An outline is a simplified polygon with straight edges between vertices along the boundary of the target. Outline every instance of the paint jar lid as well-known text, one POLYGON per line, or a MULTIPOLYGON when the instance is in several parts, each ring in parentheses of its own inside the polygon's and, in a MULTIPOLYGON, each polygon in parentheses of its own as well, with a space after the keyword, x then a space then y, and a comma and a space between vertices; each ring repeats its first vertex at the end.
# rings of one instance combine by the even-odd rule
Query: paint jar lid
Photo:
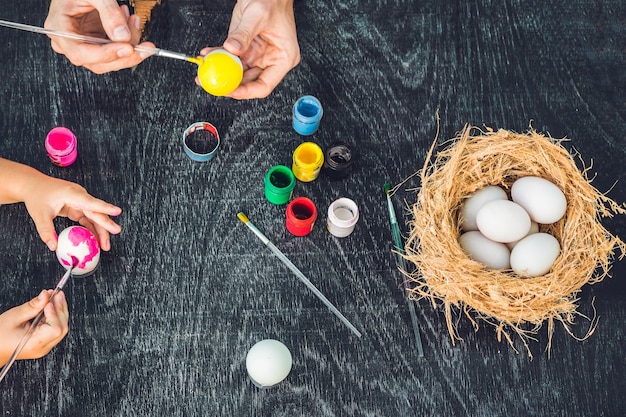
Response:
POLYGON ((196 122, 189 126, 183 133, 183 144, 185 152, 193 161, 203 162, 212 159, 218 150, 220 143, 219 135, 216 128, 211 124, 207 122, 196 122))

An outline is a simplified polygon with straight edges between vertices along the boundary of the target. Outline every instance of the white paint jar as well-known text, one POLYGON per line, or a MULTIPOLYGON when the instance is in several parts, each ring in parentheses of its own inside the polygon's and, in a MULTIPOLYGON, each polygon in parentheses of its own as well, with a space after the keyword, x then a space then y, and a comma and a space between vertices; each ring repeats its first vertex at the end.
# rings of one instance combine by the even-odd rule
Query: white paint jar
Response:
POLYGON ((359 218, 359 211, 357 205, 353 200, 346 198, 339 198, 332 203, 328 208, 327 227, 328 231, 333 235, 337 237, 346 237, 352 233, 359 218))

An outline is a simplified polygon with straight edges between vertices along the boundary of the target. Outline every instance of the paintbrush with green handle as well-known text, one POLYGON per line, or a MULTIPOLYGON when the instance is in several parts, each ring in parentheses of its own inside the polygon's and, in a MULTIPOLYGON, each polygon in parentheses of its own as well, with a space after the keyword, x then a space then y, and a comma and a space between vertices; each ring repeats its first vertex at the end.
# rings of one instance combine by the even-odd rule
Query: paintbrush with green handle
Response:
MULTIPOLYGON (((387 182, 384 186, 386 196, 395 250, 398 266, 403 271, 407 271, 406 260, 404 257, 405 253, 402 239, 393 204, 390 195, 390 186, 387 182)), ((413 301, 408 298, 407 289, 408 291, 408 285, 405 279, 403 279, 404 296, 407 302, 418 351, 418 357, 423 357, 424 353, 415 308, 413 301)))

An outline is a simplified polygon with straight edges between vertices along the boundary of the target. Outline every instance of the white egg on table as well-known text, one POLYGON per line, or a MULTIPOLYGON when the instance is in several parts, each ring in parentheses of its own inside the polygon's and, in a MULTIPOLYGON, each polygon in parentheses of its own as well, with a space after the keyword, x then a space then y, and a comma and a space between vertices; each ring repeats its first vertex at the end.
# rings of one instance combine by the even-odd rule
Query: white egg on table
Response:
POLYGON ((98 241, 95 235, 87 229, 81 226, 70 226, 62 231, 58 236, 58 240, 56 252, 57 259, 65 269, 69 269, 73 265, 72 275, 76 276, 89 274, 95 270, 99 263, 100 257, 100 249, 98 241))
POLYGON ((481 207, 488 202, 496 200, 507 200, 508 198, 507 193, 500 187, 492 185, 483 188, 475 192, 466 199, 461 206, 460 217, 460 226, 463 231, 479 230, 476 222, 476 216, 481 207))
POLYGON ((510 261, 511 267, 515 273, 522 276, 529 277, 534 277, 543 275, 549 272, 560 252, 560 245, 557 239, 551 235, 546 233, 536 233, 528 236, 521 240, 514 248, 511 252, 510 261))
POLYGON ((255 385, 261 388, 265 388, 273 386, 277 384, 286 378, 290 371, 292 366, 292 357, 288 348, 282 343, 273 339, 265 339, 255 344, 249 351, 246 358, 246 368, 250 378, 255 385))
MULTIPOLYGON (((523 237, 525 237, 531 234, 538 233, 539 231, 539 224, 534 221, 531 221, 531 224, 530 229, 526 236, 523 237)), ((510 249, 508 250, 512 250, 515 246, 521 239, 518 240, 513 242, 509 242, 505 245, 510 249)))
POLYGON ((531 226, 531 220, 528 213, 520 205, 508 200, 494 200, 483 205, 478 212, 476 217, 476 221, 479 231, 486 237, 497 242, 505 243, 517 241, 527 235, 531 226))
POLYGON ((555 184, 543 178, 532 176, 528 176, 517 179, 513 184, 511 188, 511 196, 512 200, 524 208, 528 213, 532 220, 540 224, 551 224, 556 222, 562 218, 566 211, 567 205, 566 198, 562 190, 555 184))
POLYGON ((510 253, 505 244, 493 241, 487 238, 478 231, 469 231, 461 235, 458 240, 461 247, 470 259, 481 263, 492 269, 510 269, 510 260, 509 262, 510 253))

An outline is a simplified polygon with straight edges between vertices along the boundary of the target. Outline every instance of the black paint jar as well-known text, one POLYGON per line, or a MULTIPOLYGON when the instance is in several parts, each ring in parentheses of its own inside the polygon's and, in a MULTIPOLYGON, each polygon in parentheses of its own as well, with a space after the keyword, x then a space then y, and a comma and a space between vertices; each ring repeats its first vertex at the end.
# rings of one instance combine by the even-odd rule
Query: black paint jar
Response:
POLYGON ((355 155, 350 144, 343 142, 335 142, 326 149, 324 158, 323 171, 327 176, 333 179, 342 179, 349 175, 352 169, 352 165, 355 158, 355 155))

